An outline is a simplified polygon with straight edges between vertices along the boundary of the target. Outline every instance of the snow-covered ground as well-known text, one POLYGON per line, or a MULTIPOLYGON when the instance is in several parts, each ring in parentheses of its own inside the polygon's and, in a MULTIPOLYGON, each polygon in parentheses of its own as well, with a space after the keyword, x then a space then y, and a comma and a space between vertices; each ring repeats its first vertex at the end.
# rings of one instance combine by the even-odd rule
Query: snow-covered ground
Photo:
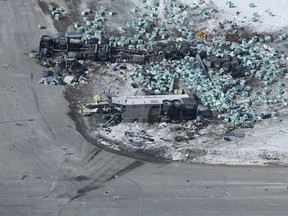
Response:
MULTIPOLYGON (((256 126, 252 129, 241 129, 240 133, 245 134, 245 138, 231 137, 231 141, 225 141, 214 136, 209 136, 214 132, 213 129, 202 131, 203 137, 193 141, 189 141, 189 145, 195 150, 200 150, 207 151, 208 154, 198 155, 191 161, 201 162, 201 163, 249 165, 278 164, 288 164, 288 121, 284 119, 281 123, 271 120, 267 120, 256 126)), ((213 19, 206 21, 206 31, 208 32, 219 27, 219 22, 231 21, 235 22, 239 26, 250 32, 268 34, 287 33, 288 23, 287 4, 287 0, 279 0, 275 1, 267 0, 255 0, 251 1, 243 0, 235 0, 231 1, 234 6, 229 8, 226 0, 207 0, 202 3, 213 8, 217 8, 218 12, 213 19)), ((171 152, 173 159, 183 159, 190 156, 177 151, 171 152)), ((158 138, 162 136, 173 140, 169 131, 162 128, 162 132, 157 134, 158 138)), ((190 5, 193 3, 199 3, 199 1, 191 0, 182 0, 181 2, 190 5)), ((120 126, 118 134, 124 129, 120 126)), ((174 142, 165 145, 176 145, 174 142)))
POLYGON ((287 6, 288 2, 285 0, 277 0, 273 1, 269 0, 233 0, 231 1, 235 6, 231 8, 227 8, 226 0, 211 0, 210 2, 216 6, 220 13, 220 20, 223 19, 231 20, 235 22, 240 26, 248 27, 252 30, 256 32, 263 33, 263 32, 270 33, 278 31, 283 31, 287 30, 288 25, 287 21, 288 17, 287 10, 287 6), (252 21, 253 16, 257 18, 257 21, 252 21), (254 4, 253 8, 250 4, 254 4))
MULTIPOLYGON (((288 139, 287 120, 284 119, 281 123, 277 122, 266 121, 252 129, 245 129, 245 138, 240 138, 236 139, 231 142, 221 143, 210 149, 208 154, 202 157, 201 161, 205 163, 226 164, 263 164, 271 162, 271 163, 288 164, 288 139)), ((268 0, 232 0, 234 7, 228 9, 226 0, 206 0, 205 3, 214 5, 219 11, 216 18, 217 22, 223 22, 226 20, 232 21, 245 28, 249 31, 266 34, 277 33, 288 33, 287 29, 288 25, 287 0, 278 0, 274 1, 268 0), (253 17, 258 19, 253 21, 253 17), (251 4, 254 4, 253 8, 251 4)), ((192 0, 187 0, 183 2, 189 3, 196 2, 192 0)))
MULTIPOLYGON (((256 124, 254 128, 240 129, 236 132, 246 137, 229 137, 229 141, 223 139, 223 132, 220 125, 212 125, 206 129, 200 130, 197 139, 181 142, 175 142, 175 136, 171 132, 171 128, 167 127, 158 126, 150 128, 145 125, 137 124, 122 124, 111 128, 112 132, 101 131, 102 135, 109 139, 117 139, 119 141, 123 141, 127 148, 134 149, 125 136, 125 132, 143 133, 141 131, 146 131, 145 135, 153 135, 155 141, 170 148, 169 155, 175 160, 189 159, 194 162, 220 164, 249 165, 277 164, 288 165, 288 120, 283 118, 281 122, 274 121, 273 119, 268 119, 256 124), (191 152, 181 151, 188 147, 191 152)), ((288 0, 234 0, 230 1, 222 0, 178 0, 188 5, 201 2, 201 4, 218 10, 210 20, 201 21, 199 29, 209 33, 216 29, 219 30, 219 23, 225 23, 225 21, 231 21, 236 23, 250 33, 271 34, 287 33, 288 24, 287 20, 288 16, 286 7, 288 0), (232 2, 230 7, 227 6, 227 2, 232 2)), ((159 10, 164 9, 165 3, 174 2, 173 0, 160 0, 159 10)), ((131 0, 132 5, 143 7, 139 0, 131 0)), ((115 149, 119 149, 117 145, 113 145, 113 141, 109 144, 105 141, 108 146, 115 149)), ((157 145, 148 142, 147 146, 157 149, 157 145)), ((165 16, 163 11, 159 11, 159 15, 165 16)), ((95 130, 93 133, 98 134, 95 130)))

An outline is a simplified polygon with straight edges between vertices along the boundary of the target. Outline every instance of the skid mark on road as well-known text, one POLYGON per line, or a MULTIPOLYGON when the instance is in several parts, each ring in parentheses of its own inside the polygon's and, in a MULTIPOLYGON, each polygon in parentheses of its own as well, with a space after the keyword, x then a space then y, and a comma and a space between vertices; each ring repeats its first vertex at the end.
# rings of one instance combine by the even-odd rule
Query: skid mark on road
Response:
POLYGON ((141 161, 136 161, 132 163, 123 169, 119 171, 112 176, 105 180, 106 181, 104 182, 109 181, 113 179, 117 176, 121 176, 124 175, 134 169, 143 165, 145 163, 141 161))
POLYGON ((113 179, 115 179, 116 176, 120 176, 125 174, 138 167, 144 164, 143 162, 139 161, 135 161, 122 169, 115 173, 111 173, 107 172, 102 173, 96 180, 85 186, 81 188, 77 191, 77 195, 71 198, 71 200, 75 200, 74 199, 79 197, 79 195, 84 195, 89 192, 95 190, 96 190, 101 187, 104 186, 105 183, 113 179))
POLYGON ((89 158, 88 163, 94 159, 94 158, 103 150, 99 149, 95 151, 94 151, 91 157, 89 158))
POLYGON ((54 180, 50 188, 47 193, 45 193, 42 197, 41 195, 41 199, 48 197, 49 194, 51 193, 55 186, 55 183, 54 180))
POLYGON ((92 191, 94 191, 104 186, 105 186, 106 182, 113 180, 116 176, 120 176, 125 174, 138 167, 144 164, 142 161, 137 161, 123 157, 115 156, 111 156, 110 153, 105 152, 98 150, 94 152, 90 153, 88 158, 84 161, 82 161, 81 166, 79 166, 74 170, 73 175, 81 173, 85 173, 86 180, 80 181, 75 181, 75 177, 72 183, 67 186, 62 192, 58 191, 59 198, 67 198, 71 201, 83 196, 92 191))

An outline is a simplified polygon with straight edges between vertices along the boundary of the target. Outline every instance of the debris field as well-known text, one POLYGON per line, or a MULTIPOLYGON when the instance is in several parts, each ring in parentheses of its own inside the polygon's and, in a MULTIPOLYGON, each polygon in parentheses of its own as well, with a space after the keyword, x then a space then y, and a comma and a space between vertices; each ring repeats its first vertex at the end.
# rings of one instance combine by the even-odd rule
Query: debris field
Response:
MULTIPOLYGON (((266 32, 249 31, 235 19, 219 19, 222 10, 211 1, 149 0, 133 0, 135 1, 124 1, 121 7, 112 2, 96 2, 81 3, 74 15, 53 3, 47 4, 56 23, 72 17, 74 30, 59 36, 43 36, 40 41, 39 50, 30 53, 30 58, 37 58, 39 63, 45 68, 40 84, 68 85, 66 97, 70 102, 71 110, 75 112, 78 126, 85 137, 111 149, 138 154, 151 155, 172 160, 184 160, 197 162, 255 164, 286 164, 287 148, 282 145, 280 151, 275 148, 261 148, 261 143, 255 143, 256 149, 251 146, 255 140, 265 134, 265 129, 270 126, 272 132, 287 124, 286 117, 288 103, 287 54, 284 49, 288 36, 284 31, 266 32), (193 98, 193 102, 184 102, 183 95, 193 98), (183 118, 185 111, 188 117, 183 118), (181 109, 177 110, 177 103, 181 109)), ((258 3, 251 2, 244 7, 252 11, 249 22, 262 24, 261 17, 257 11, 258 3)), ((237 1, 225 1, 226 10, 236 10, 236 16, 242 12, 237 10, 237 1)), ((276 16, 276 12, 268 11, 266 15, 272 18, 276 16)), ((39 30, 46 31, 46 25, 39 23, 39 30)))

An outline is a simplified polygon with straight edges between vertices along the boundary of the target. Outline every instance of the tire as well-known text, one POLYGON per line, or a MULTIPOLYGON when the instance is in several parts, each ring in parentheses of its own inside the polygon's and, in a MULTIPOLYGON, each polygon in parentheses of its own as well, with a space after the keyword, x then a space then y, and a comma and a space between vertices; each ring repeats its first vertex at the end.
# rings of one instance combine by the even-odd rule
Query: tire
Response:
POLYGON ((164 47, 163 43, 159 42, 155 43, 155 45, 153 47, 154 53, 159 54, 157 53, 163 52, 163 47, 164 47))
POLYGON ((107 53, 108 52, 103 51, 99 51, 98 54, 98 59, 102 60, 103 61, 107 60, 107 56, 108 58, 107 53))
POLYGON ((189 47, 185 47, 181 49, 180 52, 182 56, 189 56, 191 53, 191 51, 189 47))
POLYGON ((178 51, 175 47, 175 49, 168 49, 165 54, 167 54, 165 56, 169 58, 174 58, 178 55, 178 51))
POLYGON ((232 66, 230 62, 224 62, 222 66, 222 68, 223 68, 225 72, 230 72, 232 68, 232 66))
POLYGON ((186 49, 184 48, 189 48, 190 50, 190 46, 188 42, 186 41, 181 41, 179 44, 179 50, 186 49))
POLYGON ((51 36, 47 35, 43 35, 41 38, 42 41, 45 42, 49 42, 53 41, 53 38, 51 36))
POLYGON ((245 71, 243 66, 241 65, 237 65, 239 66, 234 67, 232 71, 231 72, 231 76, 234 78, 240 77, 244 77, 245 75, 245 71))
POLYGON ((96 53, 88 53, 86 58, 89 60, 96 60, 97 58, 97 57, 96 53))
POLYGON ((229 55, 227 55, 222 58, 224 62, 230 62, 232 59, 233 58, 229 55))
POLYGON ((231 64, 234 68, 235 67, 241 64, 241 59, 235 57, 235 58, 232 59, 231 64))
POLYGON ((169 58, 173 58, 178 55, 178 51, 176 45, 177 44, 173 41, 168 41, 166 45, 166 49, 165 56, 169 58))
POLYGON ((180 52, 183 57, 185 56, 189 56, 191 53, 191 51, 189 43, 186 41, 181 41, 179 44, 179 54, 180 52))
POLYGON ((176 43, 173 41, 168 41, 166 45, 167 47, 167 49, 176 49, 176 43))
POLYGON ((221 68, 223 63, 221 59, 218 59, 214 61, 214 66, 216 69, 220 69, 221 68))

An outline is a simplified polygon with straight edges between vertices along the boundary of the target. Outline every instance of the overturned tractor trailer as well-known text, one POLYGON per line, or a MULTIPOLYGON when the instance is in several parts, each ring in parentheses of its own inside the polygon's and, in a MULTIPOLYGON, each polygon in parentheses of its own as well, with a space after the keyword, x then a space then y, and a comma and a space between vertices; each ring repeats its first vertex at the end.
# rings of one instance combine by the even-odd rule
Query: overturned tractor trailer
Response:
POLYGON ((172 59, 182 58, 188 56, 196 55, 196 51, 190 43, 186 41, 176 42, 172 41, 164 42, 156 42, 153 46, 143 45, 143 49, 129 49, 129 47, 124 47, 118 46, 116 42, 108 40, 102 35, 96 38, 86 38, 81 32, 69 32, 62 36, 52 37, 48 35, 43 35, 40 40, 39 47, 39 59, 46 59, 64 54, 65 56, 80 59, 87 59, 95 61, 125 62, 134 63, 139 63, 141 64, 153 61, 160 61, 165 58, 172 59))

